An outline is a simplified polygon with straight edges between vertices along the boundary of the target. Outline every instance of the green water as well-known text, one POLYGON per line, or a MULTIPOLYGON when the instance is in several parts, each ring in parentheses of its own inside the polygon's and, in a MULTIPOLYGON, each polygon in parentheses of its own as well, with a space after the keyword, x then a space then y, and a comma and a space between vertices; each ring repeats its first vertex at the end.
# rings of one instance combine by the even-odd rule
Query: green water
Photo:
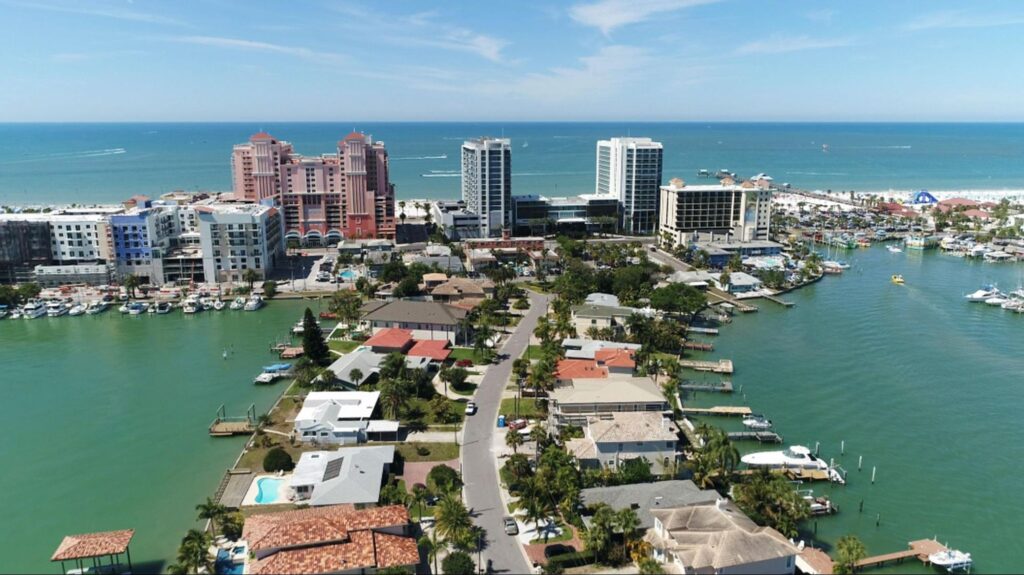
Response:
MULTIPOLYGON (((1020 474, 1024 457, 1024 429, 1020 419, 1024 396, 1023 316, 961 298, 985 283, 996 282, 1006 291, 1017 289, 1024 267, 1014 264, 988 264, 932 253, 889 254, 882 246, 843 254, 853 269, 783 297, 797 305, 789 310, 767 301, 756 302, 761 311, 738 318, 715 339, 715 355, 735 360, 734 385, 743 389, 732 397, 701 393, 693 405, 743 404, 770 417, 788 444, 820 445, 822 458, 834 458, 849 471, 848 486, 815 485, 815 493, 828 493, 842 508, 837 516, 817 519, 817 535, 826 544, 849 532, 860 536, 872 555, 905 549, 907 541, 933 537, 974 555, 975 572, 1017 572, 1022 566, 1017 540, 1024 503, 1020 474), (892 273, 903 273, 907 285, 898 287, 889 281, 892 273), (877 467, 877 482, 871 485, 871 467, 877 467), (845 455, 840 455, 840 442, 845 440, 845 455), (864 469, 856 471, 862 454, 864 469)), ((888 570, 906 572, 933 572, 913 560, 888 570)), ((714 418, 730 431, 743 428, 737 420, 714 418)), ((759 450, 757 444, 742 442, 742 452, 759 450)))
POLYGON ((241 414, 253 402, 260 414, 270 408, 284 385, 255 387, 251 382, 262 366, 277 360, 269 351, 270 343, 286 335, 303 310, 303 303, 276 301, 253 313, 228 310, 185 316, 179 312, 166 315, 121 316, 115 309, 101 315, 0 321, 0 392, 3 471, 0 475, 0 572, 59 572, 48 560, 64 534, 127 528, 137 529, 131 549, 136 572, 152 572, 174 557, 178 540, 195 521, 194 505, 214 492, 225 469, 233 463, 245 440, 241 438, 210 438, 206 431, 219 404, 225 403, 229 414, 241 414))

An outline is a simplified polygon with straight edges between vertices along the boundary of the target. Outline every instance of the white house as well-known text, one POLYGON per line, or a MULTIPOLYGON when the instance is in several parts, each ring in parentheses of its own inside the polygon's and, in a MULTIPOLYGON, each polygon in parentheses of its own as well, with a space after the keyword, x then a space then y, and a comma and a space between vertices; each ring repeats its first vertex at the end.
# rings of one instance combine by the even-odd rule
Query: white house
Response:
POLYGON ((316 506, 346 504, 376 504, 384 478, 394 460, 394 445, 343 448, 336 451, 324 451, 306 452, 302 454, 289 481, 296 497, 294 502, 316 506))
POLYGON ((599 468, 604 467, 615 469, 624 461, 640 458, 646 459, 651 465, 652 472, 658 474, 670 471, 677 457, 678 441, 678 428, 659 412, 617 412, 588 417, 583 438, 567 440, 566 445, 567 451, 576 457, 581 467, 599 468))
POLYGON ((294 425, 294 435, 299 441, 342 445, 362 443, 369 440, 373 434, 398 433, 399 421, 373 420, 371 418, 379 398, 380 392, 339 391, 341 392, 312 392, 307 395, 302 408, 296 417, 294 425))

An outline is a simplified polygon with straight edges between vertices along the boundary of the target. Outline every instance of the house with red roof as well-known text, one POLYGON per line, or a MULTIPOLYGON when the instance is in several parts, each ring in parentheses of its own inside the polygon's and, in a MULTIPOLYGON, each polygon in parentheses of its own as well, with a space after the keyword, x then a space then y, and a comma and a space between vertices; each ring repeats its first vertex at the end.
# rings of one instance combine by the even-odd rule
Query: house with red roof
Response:
POLYGON ((447 359, 451 353, 451 342, 447 339, 414 339, 412 330, 399 328, 383 328, 364 343, 364 346, 370 347, 375 353, 400 353, 409 357, 421 357, 428 358, 433 362, 440 363, 447 359))

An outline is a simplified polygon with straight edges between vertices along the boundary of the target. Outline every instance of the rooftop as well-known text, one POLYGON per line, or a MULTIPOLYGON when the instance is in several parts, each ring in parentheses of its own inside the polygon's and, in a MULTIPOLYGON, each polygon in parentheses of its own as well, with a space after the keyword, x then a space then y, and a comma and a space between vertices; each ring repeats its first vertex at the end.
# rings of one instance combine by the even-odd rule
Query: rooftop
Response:
POLYGON ((361 346, 334 361, 329 367, 338 379, 357 386, 362 384, 372 375, 378 372, 380 363, 384 356, 372 351, 368 346, 361 346), (352 370, 359 370, 361 376, 358 381, 353 381, 352 370))
POLYGON ((453 295, 484 297, 487 291, 494 289, 494 284, 488 279, 473 280, 468 278, 454 277, 437 286, 431 291, 431 295, 436 296, 455 296, 453 295))
POLYGON ((608 369, 598 366, 594 360, 582 359, 563 359, 557 363, 555 371, 555 377, 559 380, 566 380, 590 378, 595 379, 608 377, 608 369))
POLYGON ((588 437, 596 442, 605 443, 637 442, 644 441, 678 441, 678 430, 672 422, 657 412, 617 412, 588 418, 588 437))
POLYGON ((562 344, 566 351, 566 358, 595 359, 598 351, 608 349, 618 349, 639 350, 641 346, 637 344, 596 340, 589 340, 573 338, 567 338, 563 340, 562 344))
POLYGON ((126 551, 134 535, 134 529, 107 531, 65 536, 52 556, 50 561, 60 561, 98 557, 120 554, 126 551))
POLYGON ((296 422, 303 421, 326 421, 365 420, 370 418, 377 403, 380 395, 379 391, 362 392, 358 391, 324 391, 322 392, 311 392, 307 395, 302 408, 296 416, 296 422))
POLYGON ((588 506, 600 503, 606 503, 614 509, 633 508, 640 520, 640 528, 653 528, 654 522, 651 509, 669 508, 696 503, 713 503, 720 496, 715 490, 701 490, 690 480, 672 480, 647 483, 583 489, 580 494, 583 503, 588 506))
POLYGON ((569 383, 557 387, 548 394, 554 400, 561 404, 596 403, 666 403, 661 391, 651 379, 646 377, 619 377, 613 378, 598 379, 594 378, 574 379, 569 383))
POLYGON ((450 344, 449 340, 418 340, 413 346, 406 355, 410 357, 424 357, 436 361, 443 361, 447 359, 451 353, 450 344))
POLYGON ((635 351, 631 349, 599 349, 594 352, 594 358, 598 363, 607 367, 632 368, 636 367, 635 355, 635 351))
POLYGON ((316 451, 302 453, 290 481, 293 488, 300 485, 313 486, 313 491, 307 502, 312 506, 374 503, 378 502, 385 466, 394 462, 394 446, 390 445, 341 448, 336 451, 316 451))
POLYGON ((465 310, 437 302, 428 302, 404 300, 396 300, 388 302, 370 302, 361 307, 364 313, 363 320, 372 321, 415 323, 449 325, 457 325, 468 314, 465 310))
POLYGON ((387 328, 377 332, 362 345, 373 348, 378 347, 389 349, 404 349, 413 342, 412 330, 393 328, 387 328))

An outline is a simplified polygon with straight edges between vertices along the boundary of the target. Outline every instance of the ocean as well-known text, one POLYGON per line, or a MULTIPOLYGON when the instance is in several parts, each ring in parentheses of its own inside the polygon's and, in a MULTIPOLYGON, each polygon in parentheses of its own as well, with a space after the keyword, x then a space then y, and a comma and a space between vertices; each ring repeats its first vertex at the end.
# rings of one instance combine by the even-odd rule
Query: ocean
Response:
POLYGON ((387 143, 398 199, 459 197, 459 153, 462 140, 483 135, 510 137, 513 143, 513 193, 562 196, 593 192, 596 140, 617 136, 650 137, 664 144, 664 179, 695 180, 699 169, 727 169, 745 177, 761 172, 804 189, 868 192, 927 189, 935 191, 986 190, 1024 191, 1024 124, 660 123, 251 123, 95 124, 0 124, 0 205, 27 205, 116 203, 134 194, 156 195, 175 190, 231 190, 230 156, 232 147, 261 129, 292 143, 300 154, 315 155, 335 152, 337 141, 355 128, 387 143))

